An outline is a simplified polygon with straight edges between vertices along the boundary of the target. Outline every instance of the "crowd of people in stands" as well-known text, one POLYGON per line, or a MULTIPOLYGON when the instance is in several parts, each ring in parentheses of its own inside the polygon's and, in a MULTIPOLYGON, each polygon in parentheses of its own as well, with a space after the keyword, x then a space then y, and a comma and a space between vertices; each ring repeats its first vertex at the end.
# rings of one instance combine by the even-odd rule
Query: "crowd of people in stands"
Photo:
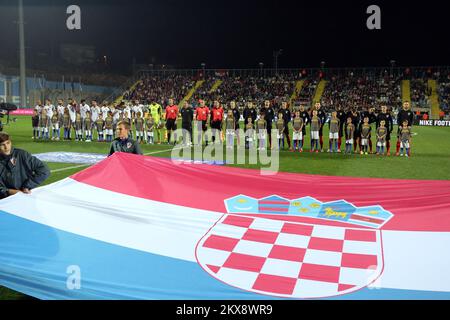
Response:
POLYGON ((245 105, 249 100, 258 105, 263 103, 263 101, 267 100, 279 102, 284 99, 289 99, 294 89, 295 83, 295 78, 291 76, 280 76, 270 77, 243 77, 239 76, 235 77, 213 78, 207 79, 203 85, 192 98, 191 102, 194 106, 201 97, 207 103, 211 103, 215 100, 224 101, 235 101, 239 104, 245 105), (212 91, 214 85, 217 80, 223 81, 216 90, 212 91))
POLYGON ((410 84, 411 100, 413 104, 414 105, 419 108, 427 108, 428 106, 428 98, 431 94, 431 89, 428 85, 426 79, 421 78, 411 79, 410 84))
POLYGON ((298 95, 296 101, 295 99, 294 104, 305 105, 309 105, 313 99, 316 89, 318 83, 318 79, 306 79, 302 88, 298 95))
POLYGON ((143 78, 136 86, 133 90, 127 90, 124 94, 124 100, 138 100, 149 103, 152 101, 166 101, 171 97, 177 101, 181 101, 191 88, 195 85, 195 81, 188 76, 174 75, 165 77, 157 76, 143 78))
POLYGON ((439 98, 440 108, 445 114, 449 115, 450 113, 450 74, 446 77, 442 77, 438 91, 439 98))
POLYGON ((373 75, 355 76, 352 72, 345 76, 333 76, 328 82, 322 97, 322 101, 325 106, 335 107, 349 107, 359 109, 366 109, 372 106, 385 104, 397 109, 401 104, 400 79, 391 77, 389 75, 379 76, 373 75))

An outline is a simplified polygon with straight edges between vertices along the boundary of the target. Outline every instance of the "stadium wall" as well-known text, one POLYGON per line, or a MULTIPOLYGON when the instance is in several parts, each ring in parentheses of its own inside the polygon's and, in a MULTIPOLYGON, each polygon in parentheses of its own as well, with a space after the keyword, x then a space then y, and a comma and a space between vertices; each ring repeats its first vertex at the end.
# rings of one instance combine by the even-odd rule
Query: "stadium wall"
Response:
MULTIPOLYGON (((86 85, 76 81, 69 81, 65 82, 59 81, 48 81, 44 78, 26 77, 27 95, 29 99, 28 104, 32 105, 34 102, 31 96, 32 93, 41 92, 45 93, 54 92, 56 95, 59 91, 63 97, 72 93, 78 92, 78 95, 83 92, 88 93, 107 96, 114 92, 118 88, 114 87, 92 85, 86 85)), ((19 76, 4 76, 0 75, 0 101, 7 101, 16 104, 20 103, 19 76)))

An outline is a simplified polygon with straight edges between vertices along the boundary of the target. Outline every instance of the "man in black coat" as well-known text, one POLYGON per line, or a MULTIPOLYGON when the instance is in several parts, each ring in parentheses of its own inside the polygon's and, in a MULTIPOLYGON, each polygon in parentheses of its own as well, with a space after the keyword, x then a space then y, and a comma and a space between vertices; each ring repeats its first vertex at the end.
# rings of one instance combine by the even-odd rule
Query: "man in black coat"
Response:
POLYGON ((21 192, 29 194, 31 190, 37 187, 49 177, 50 173, 47 165, 26 151, 21 149, 13 148, 10 136, 6 133, 0 133, 0 198, 4 198, 21 192))

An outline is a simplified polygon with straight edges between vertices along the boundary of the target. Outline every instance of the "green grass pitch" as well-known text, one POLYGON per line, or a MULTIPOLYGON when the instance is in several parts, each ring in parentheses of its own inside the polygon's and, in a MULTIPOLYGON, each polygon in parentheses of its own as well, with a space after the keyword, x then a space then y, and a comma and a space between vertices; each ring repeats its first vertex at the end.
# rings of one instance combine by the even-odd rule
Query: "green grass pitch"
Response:
MULTIPOLYGON (((450 128, 434 127, 413 127, 414 134, 412 141, 412 158, 396 157, 383 157, 372 155, 363 155, 355 154, 349 155, 321 153, 316 154, 307 152, 301 153, 285 151, 280 152, 280 171, 324 175, 408 179, 429 180, 450 180, 450 128)), ((13 146, 24 149, 32 153, 65 151, 107 154, 109 150, 109 143, 62 141, 32 141, 31 117, 25 116, 19 116, 15 122, 5 125, 4 130, 10 134, 13 142, 13 146)), ((74 164, 48 163, 49 167, 53 172, 45 184, 49 184, 67 177, 88 167, 74 164)), ((161 157, 171 157, 171 147, 167 145, 141 145, 143 153, 161 157)), ((26 299, 26 296, 0 286, 0 300, 26 299)), ((324 149, 328 149, 328 137, 327 126, 325 126, 324 139, 324 149)), ((261 165, 231 165, 258 169, 261 165)), ((305 142, 305 150, 309 150, 310 141, 308 133, 305 142)), ((396 138, 393 136, 391 153, 395 153, 396 138)))

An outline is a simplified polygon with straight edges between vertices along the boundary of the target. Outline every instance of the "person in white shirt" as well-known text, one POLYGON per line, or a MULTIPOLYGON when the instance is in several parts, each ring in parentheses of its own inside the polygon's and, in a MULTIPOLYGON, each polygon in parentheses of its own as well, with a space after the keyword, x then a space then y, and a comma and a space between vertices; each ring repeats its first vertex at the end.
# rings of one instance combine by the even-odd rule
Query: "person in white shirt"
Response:
POLYGON ((98 105, 96 100, 92 100, 91 105, 91 127, 92 129, 90 130, 94 131, 94 128, 97 129, 97 133, 99 134, 99 132, 97 126, 97 121, 101 115, 101 109, 98 105))
POLYGON ((118 108, 113 107, 115 106, 111 106, 111 111, 113 115, 113 137, 115 137, 115 135, 117 124, 120 120, 120 116, 122 112, 123 111, 118 108))
POLYGON ((91 104, 92 104, 90 112, 91 112, 91 118, 93 123, 95 123, 99 117, 100 116, 101 110, 96 101, 94 99, 91 104))
POLYGON ((58 104, 56 108, 56 111, 58 115, 58 118, 61 119, 63 118, 65 109, 64 102, 62 99, 59 99, 58 102, 58 104))
POLYGON ((63 104, 64 103, 62 99, 58 99, 58 103, 56 107, 56 110, 58 117, 59 128, 63 128, 63 121, 65 108, 63 104))
MULTIPOLYGON (((34 109, 39 117, 40 120, 40 118, 42 113, 43 107, 42 102, 39 100, 38 99, 36 106, 35 105, 34 109)), ((40 139, 41 137, 41 129, 38 125, 37 129, 38 131, 38 137, 36 138, 40 139)), ((39 122, 40 124, 40 121, 39 122)))
POLYGON ((90 112, 90 106, 84 102, 86 101, 83 99, 80 104, 80 114, 82 122, 82 127, 83 127, 82 131, 88 130, 85 126, 86 113, 89 112, 90 112))
MULTIPOLYGON (((124 117, 132 127, 132 108, 130 103, 127 103, 124 109, 123 108, 124 117)), ((132 134, 132 130, 130 130, 129 135, 129 136, 132 140, 133 137, 132 134)))
POLYGON ((38 99, 36 106, 35 105, 34 110, 36 110, 38 114, 38 115, 42 115, 41 114, 43 107, 42 102, 39 100, 38 99))
POLYGON ((136 99, 132 108, 133 116, 133 118, 136 118, 138 113, 142 113, 140 114, 143 115, 144 107, 144 105, 139 103, 138 99, 137 101, 136 99))
POLYGON ((124 116, 127 120, 131 120, 132 116, 132 110, 130 104, 126 104, 124 109, 123 110, 124 116))
MULTIPOLYGON (((45 104, 43 108, 46 112, 46 114, 51 124, 51 120, 54 114, 55 110, 55 108, 53 104, 52 104, 50 99, 46 99, 45 102, 45 104)), ((52 140, 54 140, 56 137, 57 136, 52 136, 52 140)), ((53 135, 55 135, 55 133, 53 130, 53 135)), ((51 127, 51 125, 49 126, 51 127)))
MULTIPOLYGON (((71 124, 71 129, 72 127, 75 131, 76 112, 76 101, 72 99, 69 99, 69 104, 68 102, 67 108, 69 113, 71 124)), ((68 139, 71 140, 71 135, 69 130, 69 135, 68 139)))
POLYGON ((109 109, 107 102, 104 102, 101 108, 101 110, 103 121, 105 121, 109 111, 110 111, 110 107, 109 109))

